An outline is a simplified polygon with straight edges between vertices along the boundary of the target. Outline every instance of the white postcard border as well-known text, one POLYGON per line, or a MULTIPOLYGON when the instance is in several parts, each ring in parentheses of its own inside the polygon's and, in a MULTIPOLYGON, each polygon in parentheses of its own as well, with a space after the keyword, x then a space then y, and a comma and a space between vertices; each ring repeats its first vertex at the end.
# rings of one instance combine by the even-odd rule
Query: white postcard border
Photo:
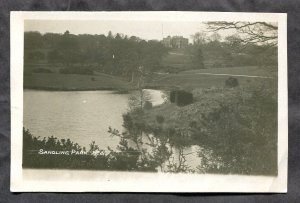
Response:
POLYGON ((47 192, 276 192, 283 193, 287 192, 287 169, 288 147, 288 114, 287 81, 287 15, 282 13, 240 13, 218 12, 11 12, 11 36, 10 40, 11 44, 11 192, 38 192, 42 191, 47 192), (56 170, 22 169, 22 139, 23 117, 23 53, 24 31, 24 20, 44 20, 128 20, 151 21, 194 21, 200 19, 203 21, 255 21, 278 22, 278 133, 278 177, 256 176, 226 175, 196 174, 178 174, 127 172, 122 172, 79 170, 56 170), (34 174, 34 177, 28 178, 28 174, 34 174))

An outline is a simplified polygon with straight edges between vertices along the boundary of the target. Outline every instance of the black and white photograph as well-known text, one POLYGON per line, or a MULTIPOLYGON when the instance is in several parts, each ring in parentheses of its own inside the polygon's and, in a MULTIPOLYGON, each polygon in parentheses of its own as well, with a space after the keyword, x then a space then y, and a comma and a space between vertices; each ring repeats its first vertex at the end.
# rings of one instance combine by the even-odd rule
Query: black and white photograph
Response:
POLYGON ((12 50, 11 55, 12 127, 12 191, 83 191, 180 192, 282 192, 286 191, 287 163, 287 99, 286 14, 271 14, 192 12, 80 12, 14 12, 12 18, 11 36, 12 50), (59 186, 54 185, 55 181, 65 182, 59 186))

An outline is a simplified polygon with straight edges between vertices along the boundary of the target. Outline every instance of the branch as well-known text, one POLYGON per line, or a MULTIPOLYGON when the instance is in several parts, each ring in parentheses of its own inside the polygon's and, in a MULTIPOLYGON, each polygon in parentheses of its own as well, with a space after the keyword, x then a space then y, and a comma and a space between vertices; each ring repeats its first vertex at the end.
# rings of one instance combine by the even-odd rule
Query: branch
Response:
POLYGON ((270 23, 262 22, 234 22, 218 21, 216 22, 208 22, 206 23, 207 27, 210 31, 217 32, 221 30, 236 30, 236 31, 244 36, 243 42, 247 44, 248 43, 267 43, 276 45, 277 43, 278 33, 277 35, 278 26, 275 25, 270 23))

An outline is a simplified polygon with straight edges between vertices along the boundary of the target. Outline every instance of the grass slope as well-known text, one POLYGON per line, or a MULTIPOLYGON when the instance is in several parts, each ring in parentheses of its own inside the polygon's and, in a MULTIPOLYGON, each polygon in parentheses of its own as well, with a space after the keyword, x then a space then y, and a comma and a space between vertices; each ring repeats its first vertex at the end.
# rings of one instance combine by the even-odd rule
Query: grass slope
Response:
POLYGON ((123 90, 130 89, 132 88, 130 83, 126 82, 119 78, 105 74, 89 75, 68 74, 50 73, 52 74, 44 73, 33 73, 29 74, 25 74, 24 79, 24 88, 33 89, 59 90, 102 90, 106 89, 123 90))
POLYGON ((215 68, 205 69, 193 70, 189 70, 181 72, 182 73, 190 74, 201 73, 208 73, 225 74, 244 75, 262 76, 271 77, 276 77, 277 73, 277 68, 275 67, 264 67, 250 66, 246 66, 244 67, 240 67, 220 68, 215 68))
POLYGON ((194 102, 191 104, 186 106, 180 107, 175 104, 171 103, 167 103, 154 107, 146 112, 143 118, 149 126, 154 126, 158 125, 156 119, 157 116, 164 116, 164 122, 163 127, 182 128, 188 128, 191 121, 197 121, 201 120, 202 113, 206 115, 216 109, 220 107, 220 102, 224 103, 223 104, 232 102, 231 99, 240 91, 244 90, 240 87, 236 88, 202 88, 194 89, 192 92, 194 96, 194 102))
POLYGON ((217 68, 194 70, 184 71, 177 74, 167 74, 161 75, 155 78, 152 82, 146 85, 153 88, 160 87, 172 88, 176 87, 184 89, 206 88, 213 87, 223 87, 226 80, 231 76, 227 75, 210 75, 200 74, 203 73, 224 74, 243 75, 256 76, 271 77, 269 78, 252 78, 248 77, 232 76, 237 78, 240 85, 247 85, 252 82, 259 82, 272 80, 276 80, 277 76, 277 70, 270 70, 265 68, 253 67, 236 67, 232 68, 217 68))
POLYGON ((192 55, 187 54, 179 50, 171 50, 167 55, 163 57, 162 61, 162 65, 164 66, 168 66, 178 68, 188 69, 189 68, 192 66, 192 55))

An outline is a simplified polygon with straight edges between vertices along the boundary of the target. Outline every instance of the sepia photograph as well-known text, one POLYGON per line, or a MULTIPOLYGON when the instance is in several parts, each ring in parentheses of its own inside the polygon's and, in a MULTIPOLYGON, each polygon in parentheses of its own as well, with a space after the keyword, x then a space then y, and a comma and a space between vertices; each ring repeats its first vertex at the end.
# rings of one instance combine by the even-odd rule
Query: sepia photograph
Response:
POLYGON ((159 178, 163 183, 161 191, 212 192, 219 191, 242 192, 286 192, 287 160, 287 100, 286 27, 286 14, 255 14, 188 12, 100 12, 95 14, 72 12, 38 12, 15 12, 12 39, 12 63, 16 64, 12 76, 12 116, 12 150, 16 149, 12 159, 12 171, 18 171, 15 180, 29 181, 36 186, 15 184, 15 190, 32 191, 149 191, 160 192, 159 188, 148 190, 159 178), (55 184, 46 188, 38 185, 38 181, 54 181, 60 178, 69 184, 76 180, 77 188, 55 188, 55 184), (77 185, 82 181, 97 182, 97 178, 109 182, 107 187, 77 185), (177 184, 186 179, 192 185, 186 189, 177 184), (224 183, 213 188, 211 182, 217 184, 216 179, 224 183), (115 187, 119 180, 125 182, 119 189, 115 187), (133 181, 139 181, 147 186, 139 186, 133 181), (129 187, 125 186, 127 177, 129 187), (237 180, 237 186, 231 180, 237 180))

